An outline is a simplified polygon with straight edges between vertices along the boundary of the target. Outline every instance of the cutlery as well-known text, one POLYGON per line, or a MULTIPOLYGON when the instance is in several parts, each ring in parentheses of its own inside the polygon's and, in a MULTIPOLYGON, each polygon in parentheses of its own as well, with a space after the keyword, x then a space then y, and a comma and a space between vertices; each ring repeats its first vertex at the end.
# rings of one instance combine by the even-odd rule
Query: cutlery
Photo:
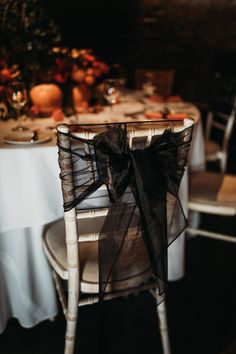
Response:
POLYGON ((33 132, 33 136, 31 137, 30 141, 33 142, 38 140, 38 130, 34 130, 33 132))

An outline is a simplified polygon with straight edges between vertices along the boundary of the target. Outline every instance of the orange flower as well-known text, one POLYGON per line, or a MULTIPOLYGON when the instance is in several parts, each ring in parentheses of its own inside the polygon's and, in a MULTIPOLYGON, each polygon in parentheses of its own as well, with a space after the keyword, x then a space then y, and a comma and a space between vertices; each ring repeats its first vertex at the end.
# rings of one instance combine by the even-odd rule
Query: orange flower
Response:
POLYGON ((64 114, 61 108, 56 108, 52 113, 52 117, 54 120, 55 121, 63 121, 64 119, 64 114))
POLYGON ((0 72, 0 80, 1 82, 5 82, 10 80, 12 75, 11 71, 7 68, 3 68, 0 72))
POLYGON ((93 85, 95 82, 95 77, 91 75, 86 75, 84 79, 85 83, 89 85, 93 85))
POLYGON ((95 60, 95 56, 88 54, 84 54, 84 59, 90 62, 91 62, 95 60))
POLYGON ((94 74, 94 70, 92 68, 88 68, 86 72, 87 75, 93 75, 94 74))
POLYGON ((80 53, 78 49, 74 48, 72 49, 71 50, 71 58, 75 59, 79 57, 80 55, 80 53))
POLYGON ((74 65, 72 70, 71 75, 72 80, 76 81, 77 82, 82 82, 84 80, 85 76, 85 72, 81 69, 79 69, 77 65, 74 65))

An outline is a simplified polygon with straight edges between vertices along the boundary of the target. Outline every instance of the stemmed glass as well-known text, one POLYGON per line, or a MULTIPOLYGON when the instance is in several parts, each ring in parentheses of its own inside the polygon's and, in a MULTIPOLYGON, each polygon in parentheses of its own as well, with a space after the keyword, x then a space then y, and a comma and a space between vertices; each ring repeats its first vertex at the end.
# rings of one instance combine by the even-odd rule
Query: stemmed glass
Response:
POLYGON ((114 79, 108 79, 104 81, 104 97, 108 103, 110 107, 110 114, 112 117, 113 106, 118 102, 119 102, 120 97, 120 93, 119 84, 118 80, 114 79))
POLYGON ((8 99, 12 107, 16 110, 17 118, 17 123, 16 127, 12 128, 13 131, 20 131, 29 130, 26 126, 22 124, 21 115, 21 109, 26 105, 27 101, 27 91, 25 86, 23 82, 16 81, 11 83, 8 86, 8 99))

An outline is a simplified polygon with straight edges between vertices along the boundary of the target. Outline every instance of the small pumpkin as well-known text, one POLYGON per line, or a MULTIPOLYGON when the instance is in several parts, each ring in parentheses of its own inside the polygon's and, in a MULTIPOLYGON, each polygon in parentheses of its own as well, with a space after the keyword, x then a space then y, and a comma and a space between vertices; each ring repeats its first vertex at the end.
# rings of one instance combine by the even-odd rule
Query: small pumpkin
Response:
POLYGON ((50 84, 40 84, 33 87, 30 91, 30 97, 33 105, 37 107, 40 113, 46 114, 50 114, 56 109, 62 107, 63 95, 61 90, 57 85, 48 83, 50 84))

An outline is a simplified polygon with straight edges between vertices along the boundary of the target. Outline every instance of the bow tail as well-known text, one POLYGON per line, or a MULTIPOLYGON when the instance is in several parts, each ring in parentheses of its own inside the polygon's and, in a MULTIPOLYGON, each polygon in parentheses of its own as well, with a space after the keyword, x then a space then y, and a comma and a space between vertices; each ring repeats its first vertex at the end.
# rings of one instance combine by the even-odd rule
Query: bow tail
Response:
POLYGON ((167 193, 167 188, 165 188, 166 180, 163 173, 159 173, 157 174, 149 169, 150 164, 147 160, 147 157, 140 151, 132 153, 132 164, 134 169, 132 185, 133 192, 139 209, 142 232, 147 249, 153 273, 156 279, 160 294, 164 293, 165 287, 165 283, 167 280, 167 257, 168 237, 166 197, 167 193))
POLYGON ((168 218, 168 228, 169 226, 168 233, 168 246, 173 242, 174 242, 177 237, 181 235, 182 232, 186 229, 187 225, 187 220, 180 200, 178 196, 179 195, 173 195, 169 194, 171 197, 171 203, 167 197, 167 207, 169 211, 170 214, 168 218))
POLYGON ((102 228, 100 233, 99 248, 99 297, 100 301, 103 300, 105 293, 112 289, 109 289, 114 281, 122 278, 122 271, 125 267, 125 265, 122 261, 122 255, 123 245, 132 219, 136 208, 136 203, 125 203, 121 201, 118 201, 110 207, 102 228))

